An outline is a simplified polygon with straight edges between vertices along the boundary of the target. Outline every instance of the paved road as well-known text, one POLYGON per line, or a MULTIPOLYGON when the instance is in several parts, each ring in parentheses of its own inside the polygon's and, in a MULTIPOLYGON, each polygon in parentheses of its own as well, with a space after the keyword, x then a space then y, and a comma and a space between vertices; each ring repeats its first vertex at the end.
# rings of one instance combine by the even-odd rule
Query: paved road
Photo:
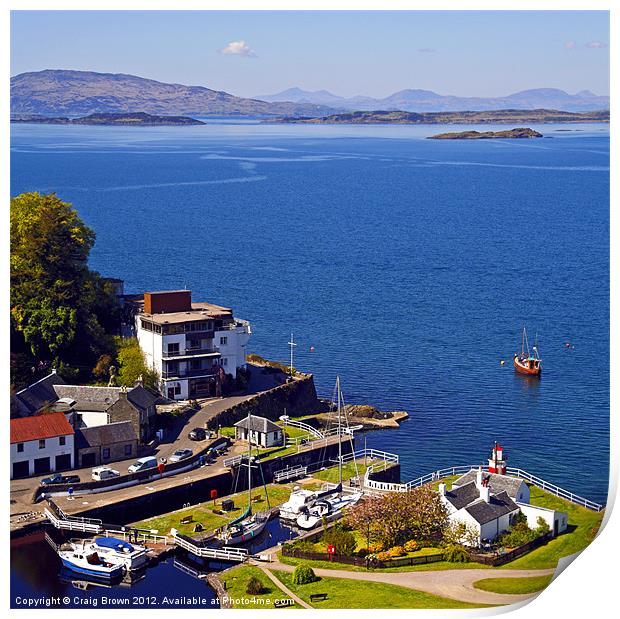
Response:
MULTIPOLYGON (((205 402, 199 411, 185 419, 179 420, 179 425, 153 450, 142 450, 138 456, 152 455, 168 459, 176 450, 188 448, 198 452, 207 443, 192 441, 187 436, 190 430, 196 427, 204 427, 205 423, 224 410, 254 396, 248 395, 213 399, 205 402)), ((40 511, 38 506, 32 504, 31 499, 34 491, 40 484, 40 480, 50 475, 49 473, 44 475, 11 481, 10 491, 11 505, 11 515, 14 516, 31 511, 40 511)), ((127 468, 136 461, 137 457, 121 461, 112 462, 108 465, 122 474, 127 473, 127 468)), ((91 481, 92 466, 69 471, 65 474, 78 475, 82 481, 91 481)))
MULTIPOLYGON (((469 569, 439 570, 400 572, 355 572, 346 570, 313 568, 317 576, 357 580, 364 580, 396 585, 421 591, 440 596, 474 604, 505 605, 514 604, 534 597, 538 594, 500 594, 480 590, 473 587, 474 582, 482 579, 496 577, 514 578, 550 575, 554 573, 555 569, 537 570, 515 570, 469 569)), ((269 563, 269 569, 292 572, 294 567, 277 561, 269 563)))

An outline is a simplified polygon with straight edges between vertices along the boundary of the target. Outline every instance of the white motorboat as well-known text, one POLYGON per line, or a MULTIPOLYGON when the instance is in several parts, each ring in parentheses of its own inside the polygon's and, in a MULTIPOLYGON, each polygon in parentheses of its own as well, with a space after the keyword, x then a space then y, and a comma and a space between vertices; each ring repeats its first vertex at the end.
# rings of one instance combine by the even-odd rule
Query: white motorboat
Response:
MULTIPOLYGON (((348 422, 344 410, 344 406, 339 377, 337 377, 335 391, 337 400, 338 440, 338 461, 339 482, 337 486, 329 490, 317 493, 313 504, 309 506, 304 506, 300 508, 301 513, 296 519, 297 526, 306 530, 314 528, 324 521, 329 522, 340 518, 347 507, 356 503, 362 496, 363 492, 343 492, 343 477, 342 466, 343 462, 342 451, 342 435, 347 434, 351 440, 351 452, 355 451, 352 439, 352 431, 348 426, 348 422), (342 428, 342 420, 343 416, 347 428, 342 428)), ((356 470, 357 466, 353 460, 356 470)))
POLYGON ((113 580, 117 578, 122 578, 126 568, 122 561, 101 557, 98 552, 93 549, 93 544, 84 540, 81 544, 72 542, 62 546, 57 551, 63 566, 75 573, 102 580, 113 580))
POLYGON ((94 539, 91 545, 93 550, 103 557, 115 562, 118 561, 124 564, 127 570, 131 571, 140 569, 146 566, 148 562, 147 548, 113 537, 99 537, 94 539))
POLYGON ((288 500, 280 506, 279 513, 280 519, 294 521, 306 510, 313 506, 317 498, 317 493, 313 491, 302 489, 295 489, 290 495, 288 500))

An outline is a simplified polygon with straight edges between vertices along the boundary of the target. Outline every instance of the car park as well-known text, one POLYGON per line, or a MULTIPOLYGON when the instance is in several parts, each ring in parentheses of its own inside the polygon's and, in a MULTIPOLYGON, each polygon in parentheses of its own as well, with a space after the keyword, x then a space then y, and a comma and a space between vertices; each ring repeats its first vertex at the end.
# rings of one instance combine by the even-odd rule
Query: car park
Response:
POLYGON ((112 478, 118 477, 120 476, 120 472, 105 466, 103 467, 99 467, 92 469, 91 474, 93 481, 101 481, 112 478))
POLYGON ((80 477, 77 475, 63 475, 58 473, 46 478, 41 480, 41 485, 62 484, 80 483, 80 477))
POLYGON ((170 458, 171 463, 179 462, 183 460, 187 459, 194 455, 192 449, 181 449, 174 452, 170 458))
POLYGON ((206 439, 207 437, 206 431, 202 428, 197 427, 193 429, 189 432, 188 437, 190 440, 197 441, 201 441, 206 439))
POLYGON ((128 467, 128 473, 136 473, 142 471, 153 469, 157 468, 158 463, 156 458, 153 456, 148 456, 139 459, 133 464, 128 467))

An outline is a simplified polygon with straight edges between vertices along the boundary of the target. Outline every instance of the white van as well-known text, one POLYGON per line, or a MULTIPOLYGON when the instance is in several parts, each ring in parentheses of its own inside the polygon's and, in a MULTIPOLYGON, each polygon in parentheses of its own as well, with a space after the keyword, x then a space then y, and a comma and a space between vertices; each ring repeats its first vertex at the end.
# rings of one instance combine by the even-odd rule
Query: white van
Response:
POLYGON ((158 464, 156 457, 150 456, 148 457, 144 457, 139 459, 133 464, 128 467, 128 473, 135 473, 141 471, 152 469, 156 468, 158 464))
POLYGON ((108 467, 103 466, 92 469, 91 473, 92 479, 96 481, 100 481, 120 476, 120 472, 112 469, 108 467))

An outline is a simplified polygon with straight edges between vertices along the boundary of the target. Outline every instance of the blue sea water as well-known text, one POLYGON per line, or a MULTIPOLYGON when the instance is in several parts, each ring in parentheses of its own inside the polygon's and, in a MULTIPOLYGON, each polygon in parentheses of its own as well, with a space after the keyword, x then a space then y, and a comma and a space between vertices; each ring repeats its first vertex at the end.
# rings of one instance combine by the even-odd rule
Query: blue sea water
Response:
POLYGON ((367 445, 400 453, 404 480, 447 466, 482 462, 495 439, 505 446, 508 462, 594 500, 606 501, 609 457, 609 131, 605 125, 535 125, 546 137, 533 140, 436 141, 424 137, 451 128, 399 126, 382 127, 273 125, 211 123, 203 126, 176 128, 79 127, 12 125, 12 195, 27 191, 53 192, 73 204, 98 236, 90 263, 104 275, 124 278, 127 292, 188 287, 196 298, 229 306, 253 324, 251 351, 286 362, 291 331, 297 342, 295 365, 314 374, 319 393, 329 395, 339 373, 347 402, 370 403, 384 410, 408 410, 410 418, 400 429, 367 434, 367 445), (533 340, 536 332, 544 369, 539 381, 514 375, 511 355, 520 348, 523 323, 533 340))

